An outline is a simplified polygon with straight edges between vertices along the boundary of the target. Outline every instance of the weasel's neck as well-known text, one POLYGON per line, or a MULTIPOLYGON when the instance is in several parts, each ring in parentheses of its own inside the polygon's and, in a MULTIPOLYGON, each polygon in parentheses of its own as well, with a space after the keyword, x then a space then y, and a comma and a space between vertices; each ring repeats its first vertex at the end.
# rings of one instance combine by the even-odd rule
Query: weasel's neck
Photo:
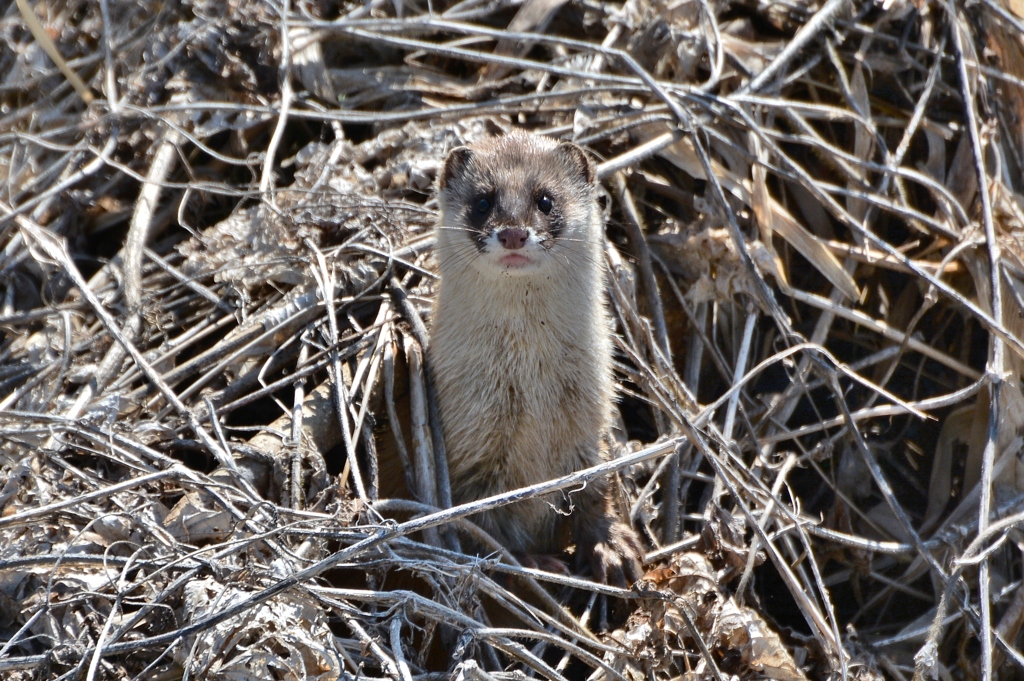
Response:
POLYGON ((478 327, 491 327, 494 332, 524 330, 534 326, 546 328, 548 332, 559 335, 563 332, 570 335, 587 331, 596 324, 603 324, 602 301, 604 283, 602 271, 596 266, 580 269, 569 269, 567 264, 566 269, 537 276, 521 277, 487 275, 470 268, 457 273, 447 273, 443 277, 440 285, 436 315, 440 318, 457 319, 460 323, 478 327))

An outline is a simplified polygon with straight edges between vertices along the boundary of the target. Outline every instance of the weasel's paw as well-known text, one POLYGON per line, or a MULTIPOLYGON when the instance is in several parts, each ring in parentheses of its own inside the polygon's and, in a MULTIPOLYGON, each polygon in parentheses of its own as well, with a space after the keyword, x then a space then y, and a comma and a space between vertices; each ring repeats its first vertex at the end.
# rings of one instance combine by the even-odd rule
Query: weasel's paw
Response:
POLYGON ((556 556, 551 554, 541 554, 519 553, 512 553, 522 567, 536 569, 560 575, 567 576, 570 574, 569 568, 563 560, 556 556))
POLYGON ((589 559, 595 581, 622 588, 627 588, 642 577, 642 560, 644 553, 638 536, 630 527, 620 521, 609 525, 606 536, 589 547, 590 556, 586 556, 586 546, 580 558, 589 559))

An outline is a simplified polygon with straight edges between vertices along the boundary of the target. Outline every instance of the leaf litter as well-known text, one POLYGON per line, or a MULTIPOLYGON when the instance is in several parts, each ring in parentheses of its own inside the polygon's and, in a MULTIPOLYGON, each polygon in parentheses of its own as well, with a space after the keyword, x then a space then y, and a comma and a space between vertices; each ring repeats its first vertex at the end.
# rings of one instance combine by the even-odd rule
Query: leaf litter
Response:
POLYGON ((271 3, 265 0, 157 2, 15 2, 0 17, 0 670, 4 678, 547 679, 1008 679, 1024 677, 1021 550, 1024 332, 1024 11, 1018 2, 631 0, 271 3), (435 284, 433 178, 447 150, 515 127, 578 142, 594 156, 607 193, 609 300, 617 330, 618 420, 611 439, 622 507, 646 541, 648 575, 629 591, 520 565, 500 547, 480 558, 452 550, 462 534, 488 546, 466 508, 444 509, 424 345, 435 284), (384 499, 394 476, 405 478, 414 498, 384 499))

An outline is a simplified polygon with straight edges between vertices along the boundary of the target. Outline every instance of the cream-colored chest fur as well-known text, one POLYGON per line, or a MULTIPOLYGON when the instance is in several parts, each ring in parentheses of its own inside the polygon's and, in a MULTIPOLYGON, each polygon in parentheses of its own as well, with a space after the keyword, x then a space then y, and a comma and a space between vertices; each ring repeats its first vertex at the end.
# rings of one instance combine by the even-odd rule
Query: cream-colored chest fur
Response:
MULTIPOLYGON (((477 272, 471 267, 444 275, 434 316, 430 352, 436 384, 455 502, 465 502, 560 476, 596 463, 602 457, 601 439, 609 423, 612 392, 608 327, 602 300, 604 283, 597 265, 579 270, 561 268, 549 277, 514 277, 477 272)), ((560 516, 549 505, 558 501, 536 499, 473 518, 513 550, 549 551, 560 516)))

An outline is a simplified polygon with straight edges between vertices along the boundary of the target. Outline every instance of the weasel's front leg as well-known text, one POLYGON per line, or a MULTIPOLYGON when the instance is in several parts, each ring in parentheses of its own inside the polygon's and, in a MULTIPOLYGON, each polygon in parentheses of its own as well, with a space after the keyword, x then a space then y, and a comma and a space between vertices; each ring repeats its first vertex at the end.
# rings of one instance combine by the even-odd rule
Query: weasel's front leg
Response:
POLYGON ((644 553, 639 537, 628 524, 621 519, 613 501, 609 480, 592 480, 576 499, 577 507, 573 513, 575 538, 577 545, 577 567, 582 571, 589 567, 594 579, 599 582, 627 589, 643 575, 642 562, 644 553))

